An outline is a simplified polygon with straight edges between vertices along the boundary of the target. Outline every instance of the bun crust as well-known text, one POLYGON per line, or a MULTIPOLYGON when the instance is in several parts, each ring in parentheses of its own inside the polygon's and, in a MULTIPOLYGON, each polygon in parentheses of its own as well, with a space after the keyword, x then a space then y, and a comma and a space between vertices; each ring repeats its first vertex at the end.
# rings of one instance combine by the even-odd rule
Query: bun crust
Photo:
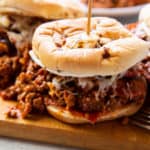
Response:
POLYGON ((56 19, 80 17, 84 15, 84 4, 83 6, 80 2, 73 0, 21 0, 21 3, 20 0, 0 0, 0 4, 1 10, 0 8, 0 13, 13 13, 15 14, 28 16, 41 17, 47 19, 56 19))
POLYGON ((32 42, 33 51, 38 58, 45 67, 52 72, 56 74, 64 76, 85 77, 93 76, 98 75, 104 76, 109 75, 115 75, 120 73, 126 70, 147 56, 149 44, 148 44, 142 40, 132 36, 132 34, 118 22, 114 19, 107 18, 101 17, 92 18, 92 31, 89 37, 85 34, 87 19, 85 18, 66 20, 57 21, 44 24, 37 28, 33 37, 33 44, 32 42), (99 48, 93 48, 98 42, 102 42, 99 48))
POLYGON ((65 109, 53 106, 47 106, 47 109, 48 113, 57 119, 61 121, 66 123, 77 124, 92 123, 96 123, 104 121, 113 120, 121 117, 133 115, 135 113, 141 108, 142 104, 142 103, 140 104, 131 104, 122 108, 116 110, 103 114, 99 114, 95 122, 93 122, 87 118, 82 115, 75 115, 69 111, 65 110, 65 109))

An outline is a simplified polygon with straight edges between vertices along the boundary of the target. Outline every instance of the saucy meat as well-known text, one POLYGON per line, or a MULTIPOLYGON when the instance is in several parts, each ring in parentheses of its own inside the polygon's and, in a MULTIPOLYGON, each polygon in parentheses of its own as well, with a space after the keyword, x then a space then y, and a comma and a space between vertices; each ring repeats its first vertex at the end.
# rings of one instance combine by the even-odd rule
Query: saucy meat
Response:
POLYGON ((39 18, 33 17, 23 17, 15 15, 12 16, 3 14, 4 15, 0 15, 0 90, 7 88, 9 86, 14 83, 17 77, 21 72, 26 71, 30 58, 28 54, 28 53, 31 48, 31 38, 36 27, 43 22, 44 22, 44 20, 39 18))
POLYGON ((18 101, 16 108, 11 108, 7 115, 11 117, 16 117, 20 116, 23 117, 27 117, 31 112, 45 113, 46 111, 45 106, 49 105, 53 105, 62 107, 66 109, 73 110, 80 112, 88 113, 99 112, 107 112, 113 110, 113 109, 122 107, 131 103, 143 103, 144 98, 146 94, 146 84, 145 80, 141 76, 137 69, 139 67, 135 67, 132 69, 127 71, 125 74, 114 77, 102 77, 96 76, 98 77, 83 78, 63 77, 52 74, 40 67, 30 60, 27 68, 25 72, 20 73, 16 80, 15 84, 5 90, 5 91, 1 92, 1 96, 5 99, 13 99, 18 101))
MULTIPOLYGON (((1 96, 5 99, 17 100, 18 102, 17 108, 20 110, 21 110, 23 116, 25 116, 32 111, 44 112, 45 110, 44 100, 48 97, 48 90, 49 90, 48 86, 46 82, 51 78, 51 76, 48 72, 43 69, 42 69, 37 65, 31 61, 30 61, 27 68, 26 72, 21 72, 19 76, 17 78, 15 84, 6 89, 5 91, 1 92, 1 96)), ((16 113, 12 113, 10 114, 15 114, 16 116, 16 113)), ((11 110, 14 111, 14 109, 11 110)))
POLYGON ((146 83, 144 79, 138 75, 137 71, 132 72, 132 76, 127 75, 130 73, 128 73, 120 78, 118 77, 110 84, 110 78, 109 81, 108 79, 109 84, 107 84, 105 80, 108 80, 95 77, 87 79, 87 82, 91 82, 90 88, 86 86, 90 86, 88 84, 84 87, 81 87, 78 83, 79 79, 75 79, 74 84, 70 87, 65 86, 63 89, 63 85, 60 89, 55 88, 57 87, 50 86, 50 98, 47 103, 49 105, 53 105, 65 107, 68 109, 71 109, 83 112, 88 112, 107 111, 111 110, 115 108, 121 107, 130 103, 141 103, 144 99, 146 91, 146 83), (60 103, 60 96, 62 100, 60 103), (76 83, 76 86, 73 85, 76 83), (66 94, 67 91, 67 96, 66 94), (71 105, 70 103, 71 100, 71 105))
POLYGON ((6 30, 0 29, 0 90, 7 87, 8 86, 14 82, 15 78, 18 74, 21 68, 20 67, 19 58, 17 55, 16 57, 17 51, 15 47, 11 42, 9 39, 9 38, 6 32, 4 31, 6 30))
POLYGON ((15 78, 18 74, 20 70, 19 59, 18 57, 12 57, 11 59, 7 57, 4 57, 0 58, 0 89, 2 89, 8 86, 14 82, 15 78))

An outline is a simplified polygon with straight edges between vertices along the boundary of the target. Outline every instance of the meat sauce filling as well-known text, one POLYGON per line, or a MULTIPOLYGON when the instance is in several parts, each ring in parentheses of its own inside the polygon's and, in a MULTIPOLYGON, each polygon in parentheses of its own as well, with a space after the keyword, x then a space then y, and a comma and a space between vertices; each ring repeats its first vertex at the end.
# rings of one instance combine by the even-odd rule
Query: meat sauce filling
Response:
POLYGON ((12 16, 6 15, 2 14, 4 15, 0 15, 0 90, 4 89, 8 87, 15 82, 17 76, 22 72, 26 70, 28 63, 29 59, 28 52, 31 48, 31 38, 35 28, 41 23, 45 21, 43 20, 38 18, 26 17, 23 18, 19 16, 12 16))
POLYGON ((14 82, 16 76, 17 76, 21 69, 19 61, 19 57, 15 54, 17 54, 17 51, 15 47, 10 41, 8 37, 6 32, 4 30, 0 29, 0 89, 4 89, 5 88, 14 82))
POLYGON ((8 112, 8 116, 13 117, 25 117, 32 112, 38 112, 42 113, 46 112, 46 106, 51 105, 59 106, 66 109, 83 113, 91 113, 102 112, 102 113, 111 111, 117 108, 121 108, 126 105, 133 103, 142 103, 144 99, 146 92, 146 86, 145 81, 140 75, 137 70, 137 67, 135 67, 130 70, 122 75, 118 76, 113 79, 112 77, 101 77, 99 76, 91 78, 82 78, 62 77, 51 74, 45 70, 41 68, 30 60, 29 64, 26 71, 21 73, 17 78, 15 84, 6 89, 5 91, 1 92, 1 96, 5 99, 12 99, 18 101, 17 107, 13 108, 8 112), (18 108, 21 111, 18 114, 18 108))

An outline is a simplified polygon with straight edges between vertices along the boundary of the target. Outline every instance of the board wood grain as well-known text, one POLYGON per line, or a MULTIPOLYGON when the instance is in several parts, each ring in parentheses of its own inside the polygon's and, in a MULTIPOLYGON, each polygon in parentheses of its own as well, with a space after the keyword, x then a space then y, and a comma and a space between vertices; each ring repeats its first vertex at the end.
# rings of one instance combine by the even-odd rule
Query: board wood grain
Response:
POLYGON ((4 114, 8 107, 15 105, 16 104, 12 102, 4 101, 0 99, 0 135, 10 137, 19 138, 27 140, 37 141, 56 144, 68 146, 71 146, 91 149, 104 150, 150 150, 150 132, 146 130, 130 125, 123 125, 118 121, 111 121, 94 125, 68 125, 56 120, 49 116, 32 116, 27 119, 8 119, 4 114))

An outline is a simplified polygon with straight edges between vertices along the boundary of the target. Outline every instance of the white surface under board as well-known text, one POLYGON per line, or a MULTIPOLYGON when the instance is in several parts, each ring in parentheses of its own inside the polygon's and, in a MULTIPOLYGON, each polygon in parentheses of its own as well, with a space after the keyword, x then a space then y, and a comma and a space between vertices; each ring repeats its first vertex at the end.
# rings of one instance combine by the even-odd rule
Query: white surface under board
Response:
POLYGON ((46 144, 35 142, 24 141, 15 139, 11 139, 2 137, 0 137, 0 150, 78 150, 74 148, 60 147, 62 146, 56 146, 48 144, 46 144))

